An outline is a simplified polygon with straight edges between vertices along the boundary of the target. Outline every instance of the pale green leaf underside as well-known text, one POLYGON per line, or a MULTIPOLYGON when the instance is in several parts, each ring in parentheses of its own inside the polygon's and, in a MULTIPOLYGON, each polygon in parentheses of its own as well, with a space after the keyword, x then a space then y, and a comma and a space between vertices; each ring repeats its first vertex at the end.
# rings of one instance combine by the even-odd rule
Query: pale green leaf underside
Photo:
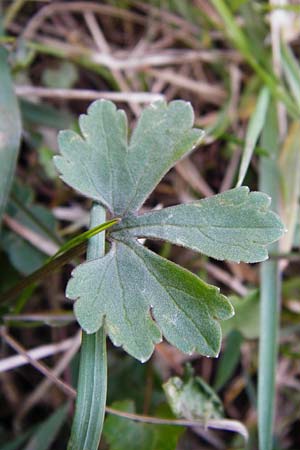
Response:
POLYGON ((119 224, 112 229, 112 238, 120 240, 125 240, 132 237, 140 237, 157 238, 169 241, 175 244, 193 249, 216 259, 226 259, 238 262, 242 261, 252 263, 266 260, 268 255, 266 246, 277 239, 283 234, 284 228, 278 216, 269 210, 270 198, 265 194, 258 192, 249 192, 248 187, 240 187, 200 201, 171 207, 158 211, 153 211, 140 216, 133 216, 126 218, 119 224))
POLYGON ((220 347, 221 331, 218 321, 232 317, 233 311, 232 306, 224 296, 220 294, 218 289, 205 283, 193 274, 153 253, 134 240, 114 243, 109 253, 103 257, 83 264, 74 270, 67 287, 67 296, 71 299, 77 300, 75 304, 75 313, 80 324, 87 333, 94 333, 99 329, 105 319, 108 334, 115 345, 123 347, 128 353, 144 362, 151 356, 155 344, 161 341, 163 335, 172 344, 184 352, 189 353, 196 351, 206 356, 217 356, 220 347))
POLYGON ((143 111, 128 144, 127 118, 123 110, 117 110, 112 102, 101 100, 95 102, 89 107, 87 115, 82 115, 79 121, 80 129, 83 137, 72 131, 62 131, 59 136, 59 143, 61 156, 55 156, 55 163, 64 181, 82 194, 99 202, 105 206, 115 215, 122 216, 129 212, 137 211, 164 175, 177 161, 198 144, 203 135, 201 130, 193 129, 194 116, 192 107, 189 103, 182 101, 174 101, 168 104, 164 102, 157 102, 151 105, 143 111))

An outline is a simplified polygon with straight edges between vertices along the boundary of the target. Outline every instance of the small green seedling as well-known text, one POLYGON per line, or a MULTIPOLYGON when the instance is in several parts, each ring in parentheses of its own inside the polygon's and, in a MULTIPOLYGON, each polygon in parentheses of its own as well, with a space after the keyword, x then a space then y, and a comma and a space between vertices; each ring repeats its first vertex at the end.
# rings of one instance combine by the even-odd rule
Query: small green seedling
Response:
MULTIPOLYGON (((218 357, 221 341, 221 330, 219 321, 229 319, 233 314, 233 308, 225 296, 220 293, 218 288, 205 283, 194 274, 152 252, 139 242, 139 238, 158 238, 189 248, 220 260, 228 259, 232 261, 258 262, 267 259, 267 245, 282 236, 284 228, 278 216, 269 210, 270 198, 261 192, 249 192, 248 187, 239 187, 210 198, 139 215, 138 211, 164 175, 184 156, 200 144, 204 132, 193 127, 194 117, 191 105, 185 101, 157 102, 143 111, 135 129, 129 140, 126 115, 109 101, 96 101, 89 107, 87 115, 82 115, 79 120, 82 136, 72 131, 62 131, 59 136, 60 156, 55 156, 55 164, 67 184, 106 209, 109 214, 120 219, 119 223, 113 226, 107 234, 111 249, 103 256, 93 254, 93 258, 75 269, 66 289, 66 296, 75 301, 74 309, 78 322, 87 334, 95 334, 103 325, 113 343, 143 362, 149 359, 156 344, 164 338, 185 353, 198 352, 204 356, 218 357)), ((71 449, 87 448, 75 441, 73 436, 71 449)))
POLYGON ((210 419, 217 419, 225 417, 222 403, 220 399, 211 387, 199 376, 194 376, 192 367, 187 365, 183 379, 176 376, 169 379, 163 386, 168 402, 175 416, 179 418, 184 418, 189 420, 202 419, 206 422, 210 419))

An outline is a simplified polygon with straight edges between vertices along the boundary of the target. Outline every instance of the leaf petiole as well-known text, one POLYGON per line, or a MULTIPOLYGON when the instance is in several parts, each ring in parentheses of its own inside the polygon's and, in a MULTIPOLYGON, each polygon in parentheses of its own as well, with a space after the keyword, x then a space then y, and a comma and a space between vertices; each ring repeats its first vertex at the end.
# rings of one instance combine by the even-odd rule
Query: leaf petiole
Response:
POLYGON ((114 218, 91 229, 90 229, 71 239, 60 247, 60 249, 48 260, 51 261, 55 259, 70 250, 78 246, 99 233, 103 231, 120 222, 121 218, 114 218))

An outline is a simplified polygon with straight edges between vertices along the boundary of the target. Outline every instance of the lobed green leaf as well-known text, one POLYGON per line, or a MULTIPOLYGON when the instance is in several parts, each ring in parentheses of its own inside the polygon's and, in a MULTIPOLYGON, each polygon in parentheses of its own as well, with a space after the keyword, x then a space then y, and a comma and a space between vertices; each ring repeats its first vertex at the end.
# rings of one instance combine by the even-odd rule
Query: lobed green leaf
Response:
POLYGON ((82 137, 70 130, 60 133, 61 156, 56 156, 56 164, 64 180, 71 186, 105 206, 113 213, 121 217, 121 221, 111 229, 110 238, 112 245, 110 251, 103 257, 89 261, 75 269, 68 284, 66 293, 69 298, 76 301, 74 308, 79 323, 87 333, 96 333, 104 323, 112 342, 143 362, 151 356, 155 344, 161 341, 163 336, 172 344, 188 354, 196 351, 207 356, 217 356, 220 348, 221 332, 219 321, 230 318, 233 314, 232 306, 218 289, 203 282, 195 275, 155 254, 138 243, 137 238, 146 237, 163 239, 201 252, 218 259, 229 259, 236 261, 256 262, 267 259, 267 245, 280 237, 283 232, 283 226, 278 216, 269 211, 270 200, 268 196, 243 187, 203 200, 137 216, 137 211, 163 176, 178 160, 200 142, 203 132, 193 128, 194 113, 189 103, 178 101, 169 103, 157 102, 144 110, 128 144, 126 115, 109 101, 96 101, 90 107, 87 115, 80 116, 80 126, 82 137))
POLYGON ((280 218, 269 210, 270 198, 265 194, 258 192, 249 192, 248 187, 240 187, 200 201, 167 208, 157 211, 153 211, 140 216, 130 216, 112 229, 112 238, 124 241, 133 237, 145 237, 162 239, 198 251, 216 259, 226 259, 238 262, 242 261, 252 263, 266 260, 268 255, 266 246, 276 240, 283 234, 284 228, 280 218))
POLYGON ((167 171, 184 155, 198 144, 203 135, 203 131, 196 129, 192 129, 194 118, 193 110, 189 103, 182 101, 173 101, 168 105, 164 102, 156 102, 143 111, 131 139, 128 145, 127 119, 124 111, 118 110, 112 102, 104 100, 94 102, 89 108, 87 115, 82 115, 79 121, 80 129, 83 137, 72 131, 64 131, 59 134, 59 143, 61 156, 55 156, 55 163, 64 181, 84 195, 101 203, 114 214, 119 216, 129 212, 137 211, 167 171))
POLYGON ((203 282, 198 277, 173 263, 160 257, 133 240, 115 243, 108 254, 101 258, 82 264, 73 271, 71 279, 68 284, 66 293, 69 298, 75 300, 75 313, 80 324, 87 333, 94 333, 102 326, 104 318, 109 336, 115 345, 122 346, 129 353, 144 362, 151 356, 155 344, 161 341, 163 334, 168 341, 184 352, 189 353, 196 351, 207 356, 217 356, 220 348, 221 330, 218 321, 230 318, 233 314, 232 306, 226 298, 219 293, 219 289, 203 282))

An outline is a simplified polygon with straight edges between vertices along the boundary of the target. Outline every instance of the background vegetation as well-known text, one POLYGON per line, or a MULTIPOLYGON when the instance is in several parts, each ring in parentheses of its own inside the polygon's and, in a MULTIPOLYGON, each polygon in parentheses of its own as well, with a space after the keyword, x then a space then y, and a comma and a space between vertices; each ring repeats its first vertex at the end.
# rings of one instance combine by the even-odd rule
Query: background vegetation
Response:
POLYGON ((184 355, 165 342, 158 345, 151 360, 143 365, 109 344, 108 354, 109 366, 108 404, 124 412, 125 417, 136 411, 140 416, 170 417, 169 426, 132 421, 108 414, 100 449, 138 449, 142 450, 258 448, 262 449, 299 449, 300 381, 299 316, 300 312, 299 241, 300 139, 300 71, 299 64, 300 8, 297 1, 199 0, 131 1, 121 0, 96 2, 80 1, 15 0, 2 2, 0 44, 0 160, 1 206, 7 195, 21 133, 22 144, 0 236, 0 295, 2 320, 0 442, 0 449, 65 449, 70 430, 77 374, 80 333, 72 313, 72 305, 63 295, 72 266, 81 260, 76 254, 63 269, 41 271, 35 281, 27 277, 42 265, 68 240, 87 228, 91 203, 75 193, 59 180, 51 158, 57 151, 57 133, 60 129, 77 127, 77 118, 96 97, 110 99, 126 110, 133 127, 144 105, 158 99, 183 99, 191 102, 196 114, 196 126, 206 130, 204 144, 167 174, 145 205, 144 210, 168 206, 209 196, 243 183, 255 190, 259 188, 272 196, 274 210, 279 211, 288 231, 279 244, 270 248, 271 260, 260 265, 222 263, 158 241, 147 242, 152 249, 198 274, 207 282, 218 285, 231 299, 237 316, 224 323, 223 348, 219 359, 184 355), (222 400, 226 417, 238 421, 230 428, 243 434, 243 425, 248 429, 249 437, 247 444, 239 433, 204 429, 187 420, 185 427, 172 425, 172 418, 162 386, 169 376, 182 375, 188 361, 196 374, 213 387, 222 400), (9 67, 19 102, 18 108, 11 86, 9 67), (3 149, 8 149, 12 159, 3 158, 3 149), (14 137, 7 143, 4 138, 7 134, 14 137), (19 108, 22 116, 22 131, 19 118, 19 108), (273 412, 275 425, 272 432, 273 412))

